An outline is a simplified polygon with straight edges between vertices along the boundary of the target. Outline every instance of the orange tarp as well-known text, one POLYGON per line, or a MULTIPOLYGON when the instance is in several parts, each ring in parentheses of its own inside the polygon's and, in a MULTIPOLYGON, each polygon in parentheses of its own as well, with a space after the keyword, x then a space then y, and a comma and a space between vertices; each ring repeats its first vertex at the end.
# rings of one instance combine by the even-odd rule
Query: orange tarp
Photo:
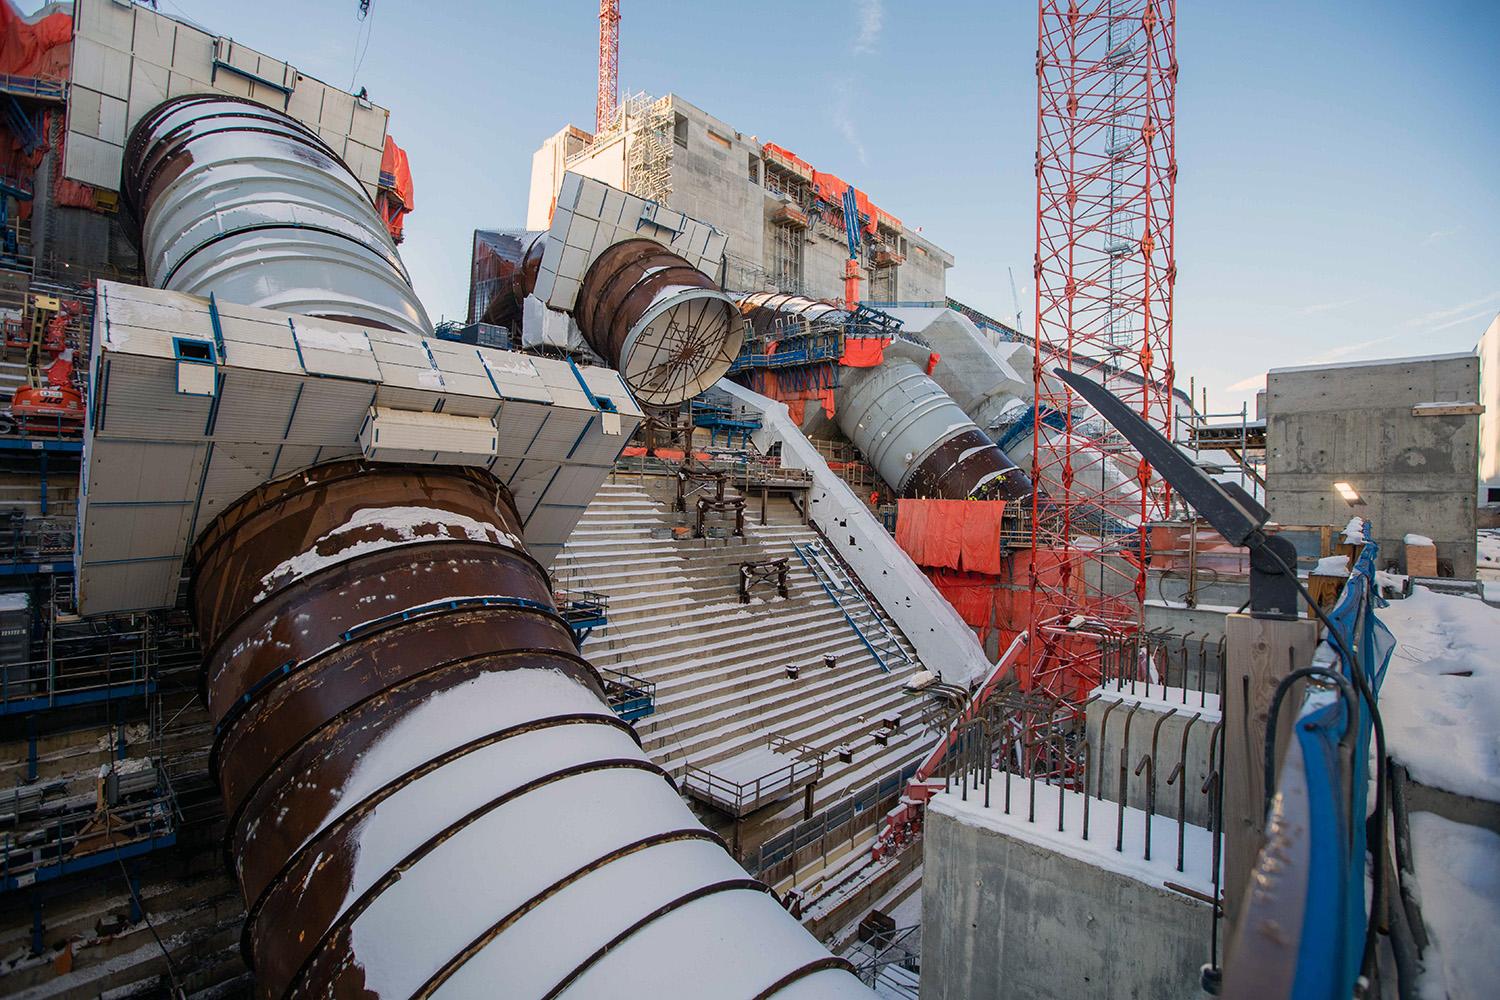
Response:
POLYGON ((31 23, 19 12, 11 0, 5 0, 0 6, 0 73, 65 81, 69 74, 72 19, 68 13, 56 11, 31 23))
POLYGON ((884 350, 892 341, 888 338, 877 338, 862 337, 845 339, 844 353, 839 363, 847 367, 865 368, 876 367, 883 363, 884 350))
POLYGON ((404 216, 414 208, 414 188, 407 154, 390 135, 386 135, 380 170, 381 183, 377 198, 377 205, 392 237, 398 243, 403 242, 404 216))
POLYGON ((896 541, 920 567, 935 569, 946 569, 995 575, 1005 572, 1000 539, 1001 519, 1006 501, 930 500, 902 498, 898 502, 896 541))
MULTIPOLYGON (((844 192, 854 186, 833 174, 815 170, 813 174, 813 185, 816 195, 822 200, 834 206, 842 206, 844 192)), ((877 214, 878 210, 865 193, 854 187, 856 210, 865 218, 861 228, 873 235, 877 225, 877 214)))

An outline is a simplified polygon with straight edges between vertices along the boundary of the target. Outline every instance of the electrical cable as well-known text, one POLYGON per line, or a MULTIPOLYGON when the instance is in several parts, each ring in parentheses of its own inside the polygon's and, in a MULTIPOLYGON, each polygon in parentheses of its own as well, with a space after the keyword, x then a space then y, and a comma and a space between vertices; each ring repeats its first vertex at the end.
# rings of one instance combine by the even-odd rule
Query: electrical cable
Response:
POLYGON ((1361 977, 1368 982, 1374 966, 1378 931, 1376 916, 1385 905, 1384 857, 1387 820, 1386 783, 1387 764, 1383 723, 1374 694, 1350 643, 1313 598, 1294 570, 1269 547, 1263 547, 1264 551, 1294 583, 1314 614, 1325 627, 1344 660, 1349 664, 1354 686, 1369 707, 1376 748, 1376 793, 1373 817, 1377 823, 1373 854, 1376 859, 1372 874, 1372 898, 1361 963, 1361 977))
MULTIPOLYGON (((117 855, 116 860, 124 877, 128 891, 136 907, 167 963, 167 973, 172 985, 172 995, 175 1000, 186 996, 178 977, 175 963, 171 954, 165 945, 141 900, 123 858, 117 855)), ((104 829, 112 850, 117 850, 111 826, 109 812, 105 812, 104 829)))

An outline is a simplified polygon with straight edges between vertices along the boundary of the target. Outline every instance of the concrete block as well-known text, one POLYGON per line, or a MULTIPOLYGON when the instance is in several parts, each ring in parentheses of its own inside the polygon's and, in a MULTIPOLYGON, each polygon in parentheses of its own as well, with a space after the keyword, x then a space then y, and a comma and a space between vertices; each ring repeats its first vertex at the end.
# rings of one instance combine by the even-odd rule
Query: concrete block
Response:
POLYGON ((326 88, 319 121, 319 128, 336 131, 341 138, 348 135, 352 127, 355 101, 352 95, 332 88, 326 88))
POLYGON ((170 68, 176 73, 180 73, 193 79, 206 81, 210 78, 212 71, 214 37, 205 32, 179 23, 176 30, 172 60, 170 68))
POLYGON ((387 129, 388 112, 384 109, 363 105, 356 102, 353 113, 350 136, 361 144, 382 150, 387 129))
POLYGON ((131 59, 127 52, 112 48, 90 38, 80 37, 75 39, 71 82, 76 85, 121 99, 127 99, 129 91, 131 59))
POLYGON ((1201 998, 1199 971, 1207 950, 1208 906, 1197 900, 1018 838, 973 826, 929 807, 923 843, 923 912, 921 996, 926 1000, 1003 997, 1021 1000, 1163 1000, 1201 998))
POLYGON ((119 5, 108 0, 90 0, 83 4, 75 4, 75 31, 80 36, 98 41, 127 53, 131 48, 135 19, 132 7, 119 5))
POLYGON ((74 86, 70 92, 68 123, 70 129, 78 134, 96 138, 99 134, 101 95, 97 92, 81 86, 74 86))
POLYGON ((173 98, 181 96, 208 92, 212 90, 207 83, 201 80, 174 71, 169 72, 168 83, 168 97, 173 98))

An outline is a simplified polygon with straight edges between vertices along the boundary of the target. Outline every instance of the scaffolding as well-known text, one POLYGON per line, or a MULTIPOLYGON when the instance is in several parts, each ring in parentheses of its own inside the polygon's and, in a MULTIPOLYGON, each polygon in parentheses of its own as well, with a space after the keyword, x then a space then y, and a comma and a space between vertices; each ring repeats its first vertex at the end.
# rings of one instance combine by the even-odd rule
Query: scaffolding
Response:
POLYGON ((1083 4, 1039 0, 1035 406, 1038 414, 1062 413, 1064 428, 1044 433, 1044 421, 1033 420, 1033 538, 1031 639, 1024 681, 1076 706, 1099 681, 1100 638, 1141 628, 1150 547, 1143 526, 1171 516, 1171 492, 1121 436, 1083 406, 1052 374, 1055 368, 1080 373, 1105 386, 1152 425, 1168 433, 1173 426, 1172 287, 1176 275, 1172 223, 1175 176, 1175 0, 1092 0, 1083 4), (1122 499, 1108 473, 1111 465, 1134 473, 1135 492, 1122 499), (1109 530, 1114 524, 1133 529, 1128 533, 1109 530))

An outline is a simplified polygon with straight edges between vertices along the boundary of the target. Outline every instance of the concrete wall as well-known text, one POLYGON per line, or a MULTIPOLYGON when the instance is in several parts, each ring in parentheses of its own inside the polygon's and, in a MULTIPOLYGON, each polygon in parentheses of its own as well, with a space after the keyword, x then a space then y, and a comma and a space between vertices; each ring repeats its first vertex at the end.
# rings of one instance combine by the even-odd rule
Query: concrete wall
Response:
POLYGON ((1209 914, 1206 904, 989 829, 982 829, 929 807, 924 834, 922 1000, 968 1000, 1001 996, 1010 1000, 1116 1000, 1164 1000, 1200 997, 1198 968, 1207 959, 1209 914))
POLYGON ((1479 442, 1479 503, 1500 503, 1500 314, 1498 314, 1482 335, 1476 350, 1479 363, 1480 402, 1486 410, 1480 417, 1479 442))
MULTIPOLYGON (((761 140, 744 134, 678 96, 669 94, 665 101, 686 128, 676 128, 669 146, 671 195, 668 199, 671 208, 713 225, 728 237, 727 252, 731 258, 726 284, 733 291, 760 290, 768 286, 773 242, 770 219, 784 202, 765 188, 761 140)), ((623 147, 575 156, 583 147, 580 130, 570 126, 546 140, 534 155, 528 207, 528 229, 546 228, 545 217, 560 184, 566 157, 574 157, 565 167, 624 188, 623 147)), ((946 293, 946 273, 955 258, 912 228, 904 227, 896 248, 905 254, 905 263, 877 274, 869 267, 862 267, 861 298, 868 300, 942 301, 946 293)), ((848 247, 842 230, 816 223, 803 233, 801 292, 817 298, 842 298, 848 247)))
MULTIPOLYGON (((1129 683, 1112 711, 1110 701, 1099 699, 1086 707, 1086 728, 1090 752, 1089 790, 1107 800, 1120 802, 1121 750, 1125 750, 1125 805, 1146 810, 1151 789, 1151 770, 1155 768, 1155 814, 1176 819, 1184 813, 1189 823, 1207 828, 1213 824, 1209 798, 1202 790, 1209 773, 1210 745, 1214 727, 1220 720, 1216 696, 1205 699, 1190 691, 1187 704, 1173 703, 1166 705, 1131 695, 1129 683), (1180 798, 1182 787, 1166 782, 1181 761, 1187 774, 1186 797, 1180 798), (1153 733, 1157 734, 1153 767, 1136 771, 1144 756, 1152 750, 1153 733), (1140 705, 1132 717, 1131 709, 1138 701, 1140 705), (1184 754, 1184 732, 1187 737, 1184 754)), ((1153 843, 1153 857, 1175 857, 1176 843, 1153 843)), ((1217 669, 1212 667, 1207 687, 1217 687, 1217 669)), ((1153 686, 1152 695, 1160 700, 1162 689, 1153 686)), ((1136 685, 1137 695, 1145 695, 1145 685, 1136 685)))
POLYGON ((1268 507, 1274 519, 1284 524, 1344 524, 1355 512, 1372 522, 1383 565, 1388 558, 1404 562, 1403 535, 1414 532, 1434 539, 1440 560, 1451 562, 1457 578, 1472 579, 1475 572, 1475 486, 1478 457, 1478 418, 1474 416, 1415 416, 1412 407, 1429 402, 1476 402, 1479 397, 1479 359, 1473 354, 1454 355, 1272 370, 1268 376, 1268 507), (1369 505, 1353 511, 1332 488, 1339 480, 1351 483, 1369 505))

